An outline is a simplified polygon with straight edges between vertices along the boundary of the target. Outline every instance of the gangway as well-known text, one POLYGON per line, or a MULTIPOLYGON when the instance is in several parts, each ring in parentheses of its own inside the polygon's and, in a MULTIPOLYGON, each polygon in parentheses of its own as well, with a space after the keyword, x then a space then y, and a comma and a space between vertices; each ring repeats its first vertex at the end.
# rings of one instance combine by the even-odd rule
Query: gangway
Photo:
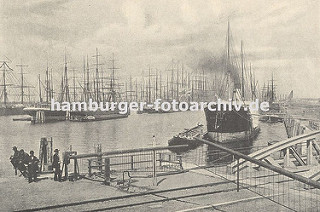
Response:
MULTIPOLYGON (((316 130, 318 131, 313 131, 307 134, 300 135, 275 143, 270 146, 264 148, 254 152, 248 155, 249 157, 260 160, 266 160, 269 164, 271 160, 267 157, 279 151, 284 151, 285 153, 284 166, 289 166, 290 161, 289 156, 290 152, 293 155, 300 165, 309 165, 313 164, 313 148, 317 152, 318 156, 320 152, 320 147, 316 141, 316 137, 320 135, 320 130, 316 130), (304 161, 301 156, 296 150, 294 146, 298 144, 303 144, 301 143, 306 143, 307 149, 307 159, 308 160, 304 161)), ((246 161, 241 159, 239 162, 239 168, 242 169, 246 167, 246 161)), ((238 163, 234 162, 230 164, 232 170, 237 169, 238 163)), ((273 160, 271 165, 276 165, 273 160)))

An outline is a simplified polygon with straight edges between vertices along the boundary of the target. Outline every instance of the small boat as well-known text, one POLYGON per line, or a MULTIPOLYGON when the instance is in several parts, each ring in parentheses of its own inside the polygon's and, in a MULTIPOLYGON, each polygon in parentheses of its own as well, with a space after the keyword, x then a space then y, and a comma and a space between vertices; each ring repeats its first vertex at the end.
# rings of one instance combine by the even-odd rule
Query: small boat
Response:
POLYGON ((204 130, 204 125, 200 124, 198 124, 198 125, 190 129, 186 129, 182 132, 177 135, 173 136, 168 142, 169 147, 170 146, 181 145, 187 145, 189 146, 180 150, 181 151, 186 151, 197 148, 197 147, 203 144, 195 139, 197 137, 202 138, 205 133, 204 130))
POLYGON ((70 113, 70 121, 77 122, 87 122, 98 121, 109 120, 114 119, 127 118, 129 114, 129 110, 128 112, 124 114, 120 114, 118 110, 112 111, 102 111, 98 110, 100 111, 74 111, 70 113))
POLYGON ((284 118, 285 117, 271 114, 267 114, 265 115, 261 115, 259 119, 259 121, 264 122, 270 123, 274 123, 283 122, 284 118))

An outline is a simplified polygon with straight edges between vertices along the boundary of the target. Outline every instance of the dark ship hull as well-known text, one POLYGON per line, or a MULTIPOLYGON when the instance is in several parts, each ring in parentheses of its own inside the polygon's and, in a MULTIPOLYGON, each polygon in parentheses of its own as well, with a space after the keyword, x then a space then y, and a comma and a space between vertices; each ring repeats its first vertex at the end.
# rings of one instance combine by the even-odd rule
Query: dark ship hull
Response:
POLYGON ((260 130, 257 124, 253 122, 250 111, 246 110, 242 106, 239 111, 236 111, 234 106, 231 111, 211 111, 207 108, 205 108, 205 113, 207 124, 207 135, 211 140, 223 143, 236 142, 241 142, 251 140, 255 138, 258 134, 260 130))
POLYGON ((31 116, 31 122, 34 123, 48 123, 52 122, 65 121, 66 119, 66 111, 53 111, 48 108, 24 108, 23 110, 25 114, 27 114, 31 116))
POLYGON ((97 110, 99 111, 78 111, 70 112, 70 121, 81 122, 101 121, 105 120, 118 119, 123 118, 127 118, 129 114, 129 112, 128 112, 124 114, 120 114, 119 111, 103 111, 97 110))
POLYGON ((22 115, 24 114, 23 109, 23 107, 1 107, 0 110, 0 116, 7 116, 18 115, 22 115))
POLYGON ((267 114, 268 115, 264 115, 260 116, 259 121, 264 122, 270 123, 274 123, 283 122, 284 119, 285 118, 277 115, 267 114))

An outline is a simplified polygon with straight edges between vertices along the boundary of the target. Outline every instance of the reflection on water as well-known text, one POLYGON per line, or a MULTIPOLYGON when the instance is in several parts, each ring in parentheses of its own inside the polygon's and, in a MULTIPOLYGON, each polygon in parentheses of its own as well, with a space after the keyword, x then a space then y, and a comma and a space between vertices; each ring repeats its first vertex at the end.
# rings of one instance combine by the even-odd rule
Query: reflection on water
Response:
MULTIPOLYGON (((63 122, 38 125, 33 125, 28 122, 16 122, 12 121, 12 117, 0 117, 0 177, 7 176, 12 176, 14 172, 8 157, 12 154, 12 146, 16 146, 20 149, 27 151, 34 150, 36 155, 39 155, 40 137, 53 137, 53 148, 57 148, 63 151, 69 149, 71 144, 73 150, 78 151, 78 154, 94 152, 94 144, 101 144, 103 152, 118 149, 122 149, 147 147, 152 145, 152 135, 156 136, 157 145, 167 145, 168 140, 185 128, 189 128, 194 127, 197 123, 201 123, 205 124, 205 117, 203 111, 193 112, 184 112, 160 114, 140 114, 142 115, 133 114, 125 119, 110 120, 97 122, 88 122, 84 123, 67 121, 63 122)), ((250 145, 257 146, 266 145, 269 140, 281 140, 286 138, 284 128, 282 124, 276 125, 261 124, 261 132, 256 140, 250 145)), ((249 144, 239 144, 241 147, 249 144)))
MULTIPOLYGON (((283 123, 271 124, 264 123, 260 123, 261 130, 256 139, 249 141, 245 142, 221 143, 217 143, 223 146, 240 152, 247 155, 264 147, 268 145, 268 142, 273 141, 280 141, 286 139, 287 137, 284 125, 283 123)), ((232 161, 234 159, 233 156, 218 149, 211 146, 203 145, 198 148, 190 151, 183 154, 185 161, 190 163, 194 163, 198 165, 210 165, 225 164, 232 161)))
POLYGON ((136 148, 152 146, 152 136, 156 135, 156 141, 158 145, 167 145, 168 140, 174 135, 186 128, 194 127, 198 122, 205 123, 204 113, 200 111, 194 112, 185 112, 161 114, 140 114, 142 115, 133 114, 124 119, 110 120, 95 122, 66 122, 51 123, 39 125, 33 125, 28 122, 16 122, 12 121, 13 117, 0 117, 0 176, 11 176, 14 172, 9 161, 10 154, 13 154, 12 146, 16 145, 19 149, 23 148, 26 151, 34 150, 36 155, 39 155, 40 137, 53 137, 53 148, 58 148, 62 152, 68 149, 72 144, 72 149, 79 152, 77 154, 86 153, 90 153, 94 152, 94 144, 102 144, 102 150, 106 151, 118 149, 136 148))

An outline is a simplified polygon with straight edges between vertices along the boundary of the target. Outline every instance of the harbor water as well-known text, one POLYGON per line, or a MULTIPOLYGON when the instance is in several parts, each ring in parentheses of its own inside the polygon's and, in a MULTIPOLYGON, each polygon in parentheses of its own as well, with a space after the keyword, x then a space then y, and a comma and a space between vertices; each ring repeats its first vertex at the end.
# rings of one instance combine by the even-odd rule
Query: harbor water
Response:
MULTIPOLYGON (((168 140, 173 136, 187 128, 193 127, 199 123, 206 125, 204 111, 193 112, 189 111, 187 112, 182 112, 162 114, 131 114, 128 118, 95 122, 71 122, 69 121, 34 125, 29 122, 23 121, 13 121, 13 116, 0 116, 0 154, 2 155, 0 159, 0 178, 10 177, 14 175, 14 171, 9 160, 10 156, 13 154, 12 147, 15 146, 28 152, 33 149, 37 157, 39 153, 40 137, 53 137, 53 148, 59 148, 61 153, 72 146, 72 150, 78 151, 78 154, 87 153, 92 153, 95 151, 94 147, 97 143, 102 145, 102 151, 106 151, 122 149, 148 147, 152 147, 153 137, 154 135, 156 140, 156 145, 161 146, 168 145, 168 140)), ((259 136, 249 145, 258 146, 266 146, 269 141, 280 141, 287 137, 283 123, 273 124, 260 123, 261 130, 259 136)), ((239 147, 239 145, 234 146, 239 147)))

